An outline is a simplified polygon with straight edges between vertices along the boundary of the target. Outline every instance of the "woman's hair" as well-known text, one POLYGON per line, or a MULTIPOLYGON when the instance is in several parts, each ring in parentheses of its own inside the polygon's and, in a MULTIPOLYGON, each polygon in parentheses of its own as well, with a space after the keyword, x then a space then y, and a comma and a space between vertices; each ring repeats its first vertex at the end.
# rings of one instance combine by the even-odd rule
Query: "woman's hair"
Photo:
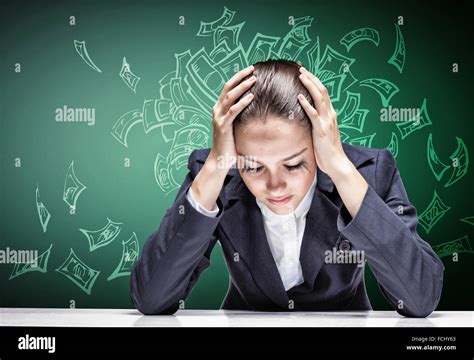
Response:
POLYGON ((314 105, 313 101, 307 89, 301 82, 299 78, 300 73, 299 68, 303 65, 299 62, 278 59, 255 63, 253 73, 241 80, 244 81, 253 75, 257 77, 254 85, 241 96, 242 98, 251 92, 254 96, 252 102, 243 110, 242 110, 234 120, 234 127, 245 124, 250 120, 258 119, 265 123, 269 116, 295 121, 306 127, 311 128, 311 122, 304 110, 301 106, 297 98, 298 94, 303 94, 313 107, 314 105))

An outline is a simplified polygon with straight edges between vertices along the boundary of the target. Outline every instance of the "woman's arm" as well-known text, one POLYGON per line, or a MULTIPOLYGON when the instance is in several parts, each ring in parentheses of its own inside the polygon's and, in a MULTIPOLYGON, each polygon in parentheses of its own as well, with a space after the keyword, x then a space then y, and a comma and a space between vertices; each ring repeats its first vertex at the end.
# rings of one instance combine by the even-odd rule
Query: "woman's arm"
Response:
POLYGON ((421 239, 416 230, 418 221, 416 209, 410 202, 408 198, 394 158, 388 150, 384 149, 379 152, 376 162, 376 190, 369 185, 358 210, 353 217, 344 205, 338 219, 338 227, 340 232, 353 244, 355 249, 363 251, 369 265, 378 282, 383 294, 396 311, 405 316, 414 317, 425 317, 435 310, 441 295, 443 280, 444 265, 428 243, 421 239))
POLYGON ((349 159, 345 158, 340 163, 336 170, 329 175, 337 189, 340 196, 346 208, 351 216, 354 217, 359 210, 368 188, 368 184, 354 165, 349 159))
MULTIPOLYGON (((201 273, 210 263, 209 258, 216 241, 215 230, 224 211, 224 206, 218 198, 229 170, 236 161, 236 152, 233 131, 233 120, 253 99, 252 94, 240 98, 243 93, 252 87, 256 80, 254 75, 245 81, 241 81, 253 72, 253 67, 251 66, 236 73, 224 86, 221 95, 212 110, 212 127, 213 141, 211 150, 203 166, 194 178, 190 171, 187 175, 172 206, 167 212, 156 232, 149 237, 139 258, 133 268, 130 281, 131 298, 138 310, 145 314, 170 314, 177 311, 181 302, 186 299, 201 273), (211 212, 216 205, 221 209, 215 218, 201 213, 187 199, 187 193, 191 187, 196 202, 211 212)), ((192 153, 188 163, 189 170, 194 162, 192 153)))
POLYGON ((218 197, 224 183, 225 178, 228 173, 228 169, 221 165, 218 158, 211 151, 203 167, 194 180, 191 189, 195 200, 206 209, 210 211, 214 209, 218 197))
POLYGON ((311 121, 313 142, 317 166, 333 180, 344 204, 338 219, 339 231, 351 241, 357 250, 362 250, 386 298, 399 313, 406 316, 425 317, 435 309, 439 301, 442 288, 444 265, 428 244, 420 238, 416 231, 417 219, 416 209, 409 201, 393 157, 387 149, 379 152, 376 162, 376 171, 377 191, 386 195, 381 198, 350 162, 343 150, 338 127, 337 116, 329 97, 327 90, 318 78, 301 67, 300 80, 307 88, 315 104, 314 108, 302 94, 297 97, 311 121))
MULTIPOLYGON (((211 184, 217 181, 219 175, 205 170, 205 165, 198 174, 194 180, 189 172, 179 191, 173 204, 167 211, 157 231, 147 239, 140 257, 134 265, 130 279, 130 290, 131 298, 137 309, 145 315, 171 314, 177 311, 180 305, 187 298, 202 272, 210 265, 210 255, 217 240, 214 232, 223 214, 223 205, 217 197, 214 201, 222 211, 215 217, 209 217, 196 210, 187 199, 187 193, 198 178, 203 182, 209 181, 211 184)), ((191 154, 189 163, 193 163, 193 154, 191 154)))
MULTIPOLYGON (((219 192, 224 182, 225 175, 220 171, 212 172, 213 166, 206 166, 207 161, 193 180, 191 171, 186 177, 173 204, 167 211, 157 231, 150 236, 146 242, 141 255, 134 265, 130 278, 130 286, 131 298, 137 309, 145 315, 173 314, 188 296, 203 270, 210 266, 210 255, 217 240, 214 233, 223 213, 223 205, 218 198, 219 192), (200 190, 200 184, 205 184, 202 193, 207 194, 199 200, 218 205, 221 210, 217 217, 210 217, 195 209, 187 199, 187 193, 193 186, 200 190), (206 185, 217 186, 217 195, 207 189, 206 185)), ((189 162, 194 164, 192 153, 189 162)))

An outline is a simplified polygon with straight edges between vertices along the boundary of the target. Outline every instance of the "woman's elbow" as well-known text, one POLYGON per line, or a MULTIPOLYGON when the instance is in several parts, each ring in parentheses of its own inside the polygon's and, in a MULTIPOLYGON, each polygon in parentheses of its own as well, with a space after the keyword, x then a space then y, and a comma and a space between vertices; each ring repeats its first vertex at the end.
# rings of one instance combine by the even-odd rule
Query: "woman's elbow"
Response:
POLYGON ((144 315, 172 315, 178 311, 179 305, 175 304, 169 305, 159 301, 159 299, 148 297, 141 296, 137 296, 137 294, 132 291, 131 294, 131 299, 135 307, 138 311, 144 315))
POLYGON ((428 317, 431 313, 435 311, 439 303, 441 295, 443 283, 443 270, 439 273, 434 275, 430 285, 425 291, 421 291, 416 297, 416 300, 409 309, 400 309, 399 313, 404 316, 409 317, 423 318, 428 317))
POLYGON ((172 304, 168 301, 160 301, 161 296, 154 294, 147 294, 139 291, 139 287, 137 283, 133 279, 133 273, 132 275, 130 285, 130 297, 135 307, 138 311, 144 315, 172 315, 178 310, 179 306, 178 304, 172 304))
POLYGON ((436 308, 431 308, 429 307, 425 308, 421 308, 417 307, 416 309, 410 309, 407 311, 398 310, 399 314, 409 318, 425 318, 429 316, 435 309, 436 308))
POLYGON ((172 306, 167 308, 163 308, 159 306, 154 305, 148 305, 138 304, 140 305, 136 305, 136 309, 141 313, 144 315, 172 315, 176 313, 178 309, 178 306, 172 306))

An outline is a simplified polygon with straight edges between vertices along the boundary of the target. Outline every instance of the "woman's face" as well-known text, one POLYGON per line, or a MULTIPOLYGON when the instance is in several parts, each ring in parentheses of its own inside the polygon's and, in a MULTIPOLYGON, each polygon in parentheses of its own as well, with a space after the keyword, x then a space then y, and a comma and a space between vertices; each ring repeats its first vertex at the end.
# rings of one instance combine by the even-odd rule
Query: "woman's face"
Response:
POLYGON ((308 191, 313 181, 316 169, 316 162, 313 149, 311 131, 297 123, 277 118, 268 118, 266 123, 251 120, 247 123, 237 127, 234 134, 237 154, 243 157, 239 159, 239 171, 244 182, 252 194, 262 202, 276 214, 287 214, 296 209, 308 191))

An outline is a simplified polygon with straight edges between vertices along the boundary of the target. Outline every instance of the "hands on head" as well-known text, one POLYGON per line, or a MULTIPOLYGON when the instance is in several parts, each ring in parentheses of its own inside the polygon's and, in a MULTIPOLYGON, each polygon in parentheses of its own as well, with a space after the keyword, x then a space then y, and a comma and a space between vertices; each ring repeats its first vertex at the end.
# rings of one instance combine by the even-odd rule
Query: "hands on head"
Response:
MULTIPOLYGON (((346 162, 347 158, 343 150, 337 122, 337 116, 330 99, 329 94, 326 88, 317 77, 301 66, 299 70, 299 79, 308 91, 312 100, 314 107, 303 94, 299 94, 298 100, 311 122, 312 128, 313 147, 317 164, 320 169, 329 175, 337 170, 338 164, 346 162)), ((242 111, 253 101, 254 97, 250 92, 246 97, 241 96, 250 89, 257 81, 256 76, 243 80, 254 72, 254 66, 249 66, 235 74, 224 86, 220 96, 212 110, 213 117, 212 121, 213 141, 210 155, 218 161, 219 166, 228 170, 236 163, 237 157, 233 127, 233 123, 238 114, 242 111)))

